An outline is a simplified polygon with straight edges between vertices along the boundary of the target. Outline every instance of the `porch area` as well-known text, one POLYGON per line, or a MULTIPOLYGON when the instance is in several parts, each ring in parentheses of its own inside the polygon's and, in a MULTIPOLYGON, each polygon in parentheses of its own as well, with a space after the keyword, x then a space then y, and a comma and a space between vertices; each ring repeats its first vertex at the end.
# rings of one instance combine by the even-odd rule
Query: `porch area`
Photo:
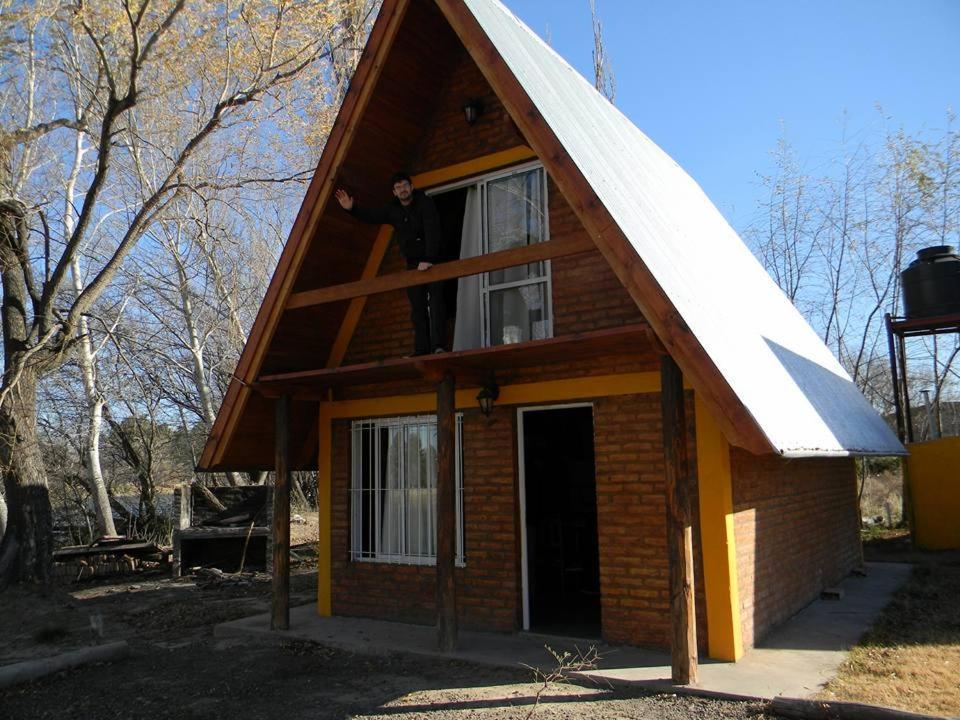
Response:
MULTIPOLYGON (((557 666, 543 645, 558 651, 585 651, 594 644, 600 656, 597 669, 570 675, 572 680, 593 683, 628 684, 656 690, 678 691, 671 681, 671 658, 668 653, 607 644, 598 641, 523 633, 507 634, 460 631, 458 649, 444 654, 437 649, 436 627, 344 617, 320 617, 314 603, 290 609, 290 630, 271 632, 269 614, 258 615, 218 625, 214 635, 223 638, 244 638, 268 642, 306 641, 364 654, 411 654, 513 668, 528 666, 548 672, 557 666)), ((866 577, 851 576, 842 583, 842 599, 834 600, 819 599, 772 632, 758 647, 748 650, 737 663, 701 659, 698 682, 686 686, 685 691, 747 699, 781 696, 803 698, 813 696, 834 674, 856 642, 911 573, 911 565, 893 563, 868 563, 866 577)))

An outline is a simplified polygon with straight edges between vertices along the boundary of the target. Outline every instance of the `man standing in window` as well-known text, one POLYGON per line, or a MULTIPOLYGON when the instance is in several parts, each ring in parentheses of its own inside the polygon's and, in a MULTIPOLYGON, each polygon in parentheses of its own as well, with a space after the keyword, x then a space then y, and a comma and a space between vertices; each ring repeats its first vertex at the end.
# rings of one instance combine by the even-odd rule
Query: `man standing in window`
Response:
MULTIPOLYGON (((414 188, 410 176, 399 171, 392 178, 394 200, 383 208, 365 208, 356 204, 353 197, 342 188, 336 189, 335 196, 341 207, 363 222, 374 224, 390 224, 394 229, 393 237, 397 242, 408 269, 426 270, 441 259, 441 247, 442 233, 439 215, 433 200, 422 191, 414 188)), ((415 337, 414 356, 445 351, 445 334, 446 314, 443 299, 442 281, 407 288, 415 337)))

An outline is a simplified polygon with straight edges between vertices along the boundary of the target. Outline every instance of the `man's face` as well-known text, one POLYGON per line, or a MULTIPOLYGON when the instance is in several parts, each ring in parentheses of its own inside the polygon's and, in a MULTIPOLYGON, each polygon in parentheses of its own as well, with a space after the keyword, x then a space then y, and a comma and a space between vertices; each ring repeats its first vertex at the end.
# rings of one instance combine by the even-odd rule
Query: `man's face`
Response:
POLYGON ((409 204, 412 199, 413 186, 409 181, 403 180, 393 184, 393 194, 403 204, 409 204))

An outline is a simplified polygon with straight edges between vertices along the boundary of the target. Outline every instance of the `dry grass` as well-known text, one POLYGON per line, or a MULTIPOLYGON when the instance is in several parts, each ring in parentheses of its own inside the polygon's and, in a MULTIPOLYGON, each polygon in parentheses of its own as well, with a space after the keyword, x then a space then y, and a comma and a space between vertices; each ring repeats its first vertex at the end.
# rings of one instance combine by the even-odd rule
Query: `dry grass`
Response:
POLYGON ((292 509, 290 530, 291 536, 290 541, 291 547, 295 547, 299 545, 312 545, 316 543, 319 535, 318 514, 317 510, 297 509, 292 509), (298 516, 303 522, 297 521, 298 516))
POLYGON ((902 477, 899 470, 889 470, 881 473, 868 475, 865 479, 861 499, 861 514, 864 520, 873 520, 880 518, 883 525, 890 527, 900 524, 902 512, 902 477))
POLYGON ((824 690, 822 697, 893 707, 910 711, 949 715, 960 714, 960 569, 960 552, 946 553, 922 553, 910 581, 895 597, 874 626, 854 649, 836 677, 824 690))

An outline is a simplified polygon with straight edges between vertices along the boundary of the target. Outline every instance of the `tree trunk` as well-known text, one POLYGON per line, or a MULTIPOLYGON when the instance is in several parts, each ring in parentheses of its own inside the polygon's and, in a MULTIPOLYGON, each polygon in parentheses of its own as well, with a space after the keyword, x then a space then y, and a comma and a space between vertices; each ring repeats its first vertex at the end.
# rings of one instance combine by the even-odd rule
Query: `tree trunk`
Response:
POLYGON ((33 329, 28 317, 28 309, 32 304, 26 280, 31 269, 20 266, 26 254, 26 207, 16 200, 1 200, 0 205, 0 274, 2 281, 3 378, 0 384, 0 466, 8 512, 6 532, 0 542, 0 587, 19 581, 48 584, 52 578, 52 513, 44 467, 36 436, 36 394, 38 378, 37 356, 26 357, 33 329))
POLYGON ((52 579, 52 512, 45 472, 36 435, 36 375, 26 370, 0 410, 0 466, 3 470, 4 492, 8 506, 7 531, 0 546, 0 588, 11 582, 28 582, 48 585, 52 579))
MULTIPOLYGON (((190 346, 189 350, 191 358, 194 382, 200 401, 200 407, 206 427, 208 431, 214 424, 216 417, 211 390, 206 378, 204 358, 204 350, 196 324, 190 292, 189 279, 177 245, 171 240, 170 251, 177 270, 180 299, 180 309, 187 329, 190 346)), ((239 473, 227 471, 226 475, 229 485, 234 486, 243 484, 239 473)))
MULTIPOLYGON (((96 374, 95 355, 89 329, 89 324, 85 316, 81 316, 79 323, 79 331, 80 338, 78 359, 82 377, 88 412, 85 454, 87 481, 96 506, 98 529, 102 535, 113 536, 117 535, 110 500, 102 472, 100 458, 100 441, 104 400, 97 387, 96 374)), ((79 262, 75 257, 71 264, 72 277, 75 295, 79 296, 82 290, 79 262)))
MULTIPOLYGON (((86 445, 85 449, 87 484, 95 504, 98 530, 102 535, 117 536, 110 500, 103 477, 100 459, 100 441, 104 400, 97 385, 96 354, 94 350, 87 317, 83 314, 78 321, 79 349, 78 359, 83 381, 84 391, 88 412, 86 445)), ((71 237, 75 228, 75 192, 85 150, 83 132, 75 135, 74 158, 65 188, 63 215, 64 237, 71 237)), ((79 298, 83 289, 78 255, 74 256, 70 264, 74 297, 79 298)))
POLYGON ((2 491, 2 487, 0 487, 0 541, 2 541, 6 530, 7 522, 7 516, 8 512, 5 497, 2 491))

